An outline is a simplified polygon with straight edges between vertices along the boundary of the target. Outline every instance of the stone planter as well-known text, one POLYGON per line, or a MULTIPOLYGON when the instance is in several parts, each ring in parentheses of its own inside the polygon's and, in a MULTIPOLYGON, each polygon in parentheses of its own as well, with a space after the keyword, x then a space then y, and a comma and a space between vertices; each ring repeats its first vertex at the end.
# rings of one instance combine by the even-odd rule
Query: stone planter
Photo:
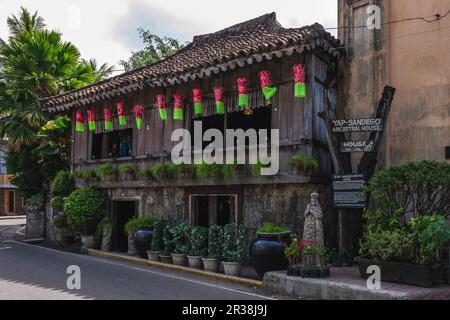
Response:
POLYGON ((169 264, 173 264, 172 255, 167 255, 163 253, 159 255, 160 259, 161 262, 164 263, 169 264))
POLYGON ((153 228, 143 227, 138 229, 135 233, 133 238, 134 246, 139 256, 144 259, 148 259, 147 252, 151 248, 151 244, 153 235, 153 228))
POLYGON ((161 251, 147 251, 148 260, 156 262, 160 262, 161 261, 160 254, 163 252, 161 251))
POLYGON ((289 265, 284 253, 284 244, 286 243, 289 245, 291 241, 290 236, 291 232, 284 232, 282 233, 257 233, 257 237, 250 245, 249 254, 250 252, 250 263, 260 277, 263 277, 266 272, 275 271, 286 270, 289 265))
POLYGON ((90 236, 81 236, 82 245, 86 248, 91 249, 93 249, 95 245, 94 238, 94 236, 92 235, 90 236))
POLYGON ((218 260, 219 259, 214 259, 202 258, 202 261, 204 266, 204 270, 210 272, 218 273, 219 271, 220 264, 218 260))
POLYGON ((431 287, 439 285, 443 277, 445 266, 444 264, 433 266, 429 266, 396 262, 378 261, 364 256, 355 258, 355 260, 358 264, 361 277, 367 279, 369 275, 367 272, 368 267, 372 265, 378 265, 381 270, 381 281, 392 282, 411 285, 422 287, 431 287))
POLYGON ((195 269, 199 269, 202 270, 203 268, 203 264, 202 257, 198 256, 188 256, 189 266, 190 267, 195 269))
POLYGON ((112 226, 110 225, 105 225, 103 228, 102 236, 101 251, 107 252, 111 251, 112 247, 112 226))
POLYGON ((224 270, 224 271, 226 275, 235 276, 239 277, 241 274, 241 267, 242 269, 241 263, 237 262, 223 262, 224 270))
POLYGON ((186 266, 188 261, 187 259, 187 255, 185 254, 172 254, 172 256, 173 264, 181 266, 186 266))
POLYGON ((133 236, 134 236, 132 232, 130 232, 128 238, 128 249, 127 254, 131 256, 136 256, 137 254, 134 244, 133 236))

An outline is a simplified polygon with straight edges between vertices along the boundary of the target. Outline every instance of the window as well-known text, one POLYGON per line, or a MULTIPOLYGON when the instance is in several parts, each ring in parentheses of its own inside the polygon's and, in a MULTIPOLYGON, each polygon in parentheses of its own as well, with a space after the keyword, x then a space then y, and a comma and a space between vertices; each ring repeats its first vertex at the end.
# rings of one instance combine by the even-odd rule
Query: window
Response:
POLYGON ((210 227, 217 224, 218 225, 223 226, 230 223, 234 223, 236 218, 236 208, 235 204, 237 195, 194 195, 192 198, 194 225, 204 227, 210 227))
POLYGON ((97 159, 116 158, 120 158, 127 157, 132 155, 133 147, 133 129, 127 129, 123 130, 118 130, 106 133, 98 134, 94 134, 93 137, 91 153, 91 159, 93 160, 97 159))
POLYGON ((446 146, 448 147, 445 147, 445 158, 446 160, 450 160, 450 146, 446 146))

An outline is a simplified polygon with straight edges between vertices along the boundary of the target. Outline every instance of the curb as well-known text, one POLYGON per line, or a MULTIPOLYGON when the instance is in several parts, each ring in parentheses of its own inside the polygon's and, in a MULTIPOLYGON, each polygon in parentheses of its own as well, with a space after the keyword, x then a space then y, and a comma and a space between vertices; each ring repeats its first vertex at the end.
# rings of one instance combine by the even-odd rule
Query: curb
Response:
POLYGON ((26 219, 26 216, 24 215, 22 216, 2 216, 0 217, 0 221, 3 220, 13 220, 26 219))
POLYGON ((208 272, 201 270, 180 266, 151 261, 140 258, 122 255, 109 252, 104 252, 97 250, 91 249, 87 249, 87 254, 93 256, 117 260, 131 263, 143 266, 149 266, 156 267, 169 270, 181 272, 192 274, 204 277, 211 279, 216 280, 242 285, 253 287, 262 288, 264 283, 261 281, 243 278, 232 276, 216 273, 208 272))

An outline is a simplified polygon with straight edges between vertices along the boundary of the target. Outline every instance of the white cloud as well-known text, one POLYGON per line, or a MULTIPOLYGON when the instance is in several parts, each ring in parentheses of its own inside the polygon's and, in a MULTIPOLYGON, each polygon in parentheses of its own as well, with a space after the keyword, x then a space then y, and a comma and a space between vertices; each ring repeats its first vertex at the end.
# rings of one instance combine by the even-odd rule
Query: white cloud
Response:
POLYGON ((281 24, 286 27, 297 27, 317 22, 321 23, 326 27, 335 27, 337 23, 337 0, 277 0, 254 0, 250 1, 238 0, 217 1, 207 0, 167 0, 163 1, 151 0, 57 0, 23 0, 19 1, 5 0, 0 0, 0 37, 5 39, 9 36, 5 19, 12 14, 18 14, 21 5, 34 13, 36 9, 44 18, 49 28, 58 30, 63 33, 64 40, 73 42, 80 50, 83 58, 95 58, 100 63, 106 62, 117 65, 118 61, 127 58, 132 50, 140 49, 140 44, 136 28, 141 27, 150 29, 156 34, 169 36, 185 41, 190 41, 194 35, 213 32, 243 21, 254 18, 263 14, 275 11, 281 24))

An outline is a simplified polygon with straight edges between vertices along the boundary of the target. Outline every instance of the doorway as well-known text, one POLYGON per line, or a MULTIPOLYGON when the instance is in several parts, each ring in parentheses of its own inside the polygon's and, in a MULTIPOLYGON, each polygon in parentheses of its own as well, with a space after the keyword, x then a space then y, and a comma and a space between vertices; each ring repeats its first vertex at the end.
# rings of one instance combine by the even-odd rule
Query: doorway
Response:
POLYGON ((191 207, 191 219, 194 226, 209 227, 216 224, 222 226, 232 223, 236 223, 237 219, 237 195, 190 195, 191 207))
POLYGON ((15 212, 15 191, 13 190, 7 190, 5 191, 4 192, 4 207, 5 213, 10 214, 16 213, 15 212))
POLYGON ((112 250, 119 252, 128 252, 128 237, 125 233, 124 228, 126 223, 131 219, 136 216, 137 202, 135 201, 113 201, 112 220, 112 226, 113 224, 112 233, 112 250))

